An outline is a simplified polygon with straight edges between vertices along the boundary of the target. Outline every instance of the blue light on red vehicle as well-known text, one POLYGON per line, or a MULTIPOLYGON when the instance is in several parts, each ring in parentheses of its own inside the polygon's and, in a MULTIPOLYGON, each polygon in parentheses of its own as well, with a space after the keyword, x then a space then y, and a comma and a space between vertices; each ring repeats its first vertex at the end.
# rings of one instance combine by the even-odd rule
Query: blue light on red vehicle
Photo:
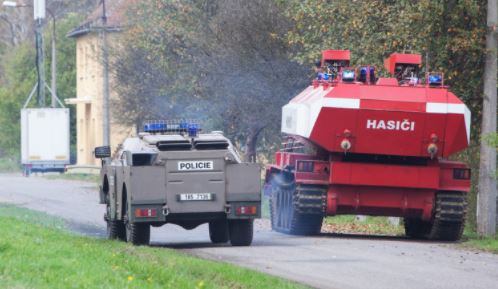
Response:
POLYGON ((355 74, 354 70, 351 70, 347 69, 349 70, 344 70, 342 73, 342 80, 346 82, 351 82, 355 80, 355 74))
POLYGON ((430 74, 428 78, 429 85, 434 86, 438 86, 442 85, 442 75, 440 74, 430 74))

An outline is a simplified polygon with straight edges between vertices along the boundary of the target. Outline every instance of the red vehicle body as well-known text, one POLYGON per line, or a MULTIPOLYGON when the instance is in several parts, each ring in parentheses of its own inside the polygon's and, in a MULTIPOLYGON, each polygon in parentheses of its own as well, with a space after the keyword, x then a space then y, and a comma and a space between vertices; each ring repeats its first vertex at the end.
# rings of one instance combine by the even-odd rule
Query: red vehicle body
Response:
POLYGON ((355 69, 349 68, 350 51, 338 50, 323 51, 321 65, 328 75, 314 82, 282 108, 282 132, 287 136, 282 148, 275 156, 275 164, 267 165, 265 188, 271 192, 271 211, 272 225, 275 230, 286 233, 306 235, 319 233, 324 215, 353 214, 403 217, 407 235, 412 237, 447 240, 456 240, 460 238, 464 227, 467 204, 467 194, 470 188, 470 170, 465 163, 446 160, 450 156, 466 148, 470 137, 470 112, 463 102, 445 87, 442 73, 428 73, 422 82, 417 76, 422 61, 419 54, 392 54, 385 62, 386 69, 393 74, 392 78, 375 78, 375 67, 365 66, 355 69))

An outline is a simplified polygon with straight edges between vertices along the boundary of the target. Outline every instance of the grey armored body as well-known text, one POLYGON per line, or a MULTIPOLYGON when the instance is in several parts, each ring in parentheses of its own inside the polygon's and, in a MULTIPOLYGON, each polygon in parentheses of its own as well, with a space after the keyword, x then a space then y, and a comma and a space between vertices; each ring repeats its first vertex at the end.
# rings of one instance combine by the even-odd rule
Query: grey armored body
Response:
POLYGON ((95 156, 102 159, 100 201, 107 206, 106 215, 108 238, 125 240, 137 245, 148 244, 150 239, 150 226, 160 226, 167 223, 177 224, 186 229, 192 229, 204 223, 209 223, 210 240, 214 243, 225 243, 229 241, 235 246, 247 246, 251 244, 253 236, 253 219, 261 216, 260 169, 257 164, 243 163, 229 140, 220 132, 198 134, 188 129, 178 131, 172 134, 165 126, 149 126, 148 132, 140 133, 138 137, 128 138, 122 145, 115 157, 111 160, 109 147, 99 147, 95 149, 95 156))

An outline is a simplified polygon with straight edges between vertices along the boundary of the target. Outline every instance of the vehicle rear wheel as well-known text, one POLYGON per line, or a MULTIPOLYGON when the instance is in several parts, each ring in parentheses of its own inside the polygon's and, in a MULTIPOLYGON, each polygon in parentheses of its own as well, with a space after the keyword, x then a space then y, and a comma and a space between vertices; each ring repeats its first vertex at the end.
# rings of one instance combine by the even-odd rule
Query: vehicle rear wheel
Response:
POLYGON ((149 224, 137 223, 127 223, 126 226, 126 238, 127 242, 131 243, 134 245, 149 245, 150 239, 150 226, 149 224))
POLYGON ((122 221, 116 220, 107 220, 107 238, 111 240, 119 240, 124 241, 126 240, 126 236, 125 227, 122 221))
POLYGON ((209 222, 209 232, 210 240, 214 243, 224 243, 228 242, 229 238, 228 222, 225 218, 224 220, 220 220, 214 221, 209 222))
POLYGON ((124 220, 126 236, 126 241, 135 245, 149 245, 150 241, 150 224, 142 223, 133 223, 129 221, 129 216, 128 207, 125 203, 126 211, 124 216, 124 220))
POLYGON ((115 240, 115 239, 123 241, 126 241, 126 230, 123 221, 119 220, 111 220, 110 215, 111 215, 111 211, 108 198, 106 195, 106 213, 105 218, 107 225, 107 238, 111 240, 115 240))
POLYGON ((247 246, 251 245, 253 238, 253 219, 241 219, 237 220, 228 220, 230 241, 232 246, 247 246))
POLYGON ((109 205, 106 205, 107 209, 107 212, 105 218, 107 225, 107 239, 111 240, 115 240, 126 241, 126 229, 124 224, 123 221, 117 220, 111 220, 109 216, 110 216, 110 209, 109 205))
POLYGON ((272 185, 272 193, 270 203, 270 207, 272 229, 278 232, 296 235, 315 235, 320 233, 323 220, 326 197, 326 189, 319 186, 314 186, 302 185, 297 187, 291 177, 281 174, 275 176, 272 185))

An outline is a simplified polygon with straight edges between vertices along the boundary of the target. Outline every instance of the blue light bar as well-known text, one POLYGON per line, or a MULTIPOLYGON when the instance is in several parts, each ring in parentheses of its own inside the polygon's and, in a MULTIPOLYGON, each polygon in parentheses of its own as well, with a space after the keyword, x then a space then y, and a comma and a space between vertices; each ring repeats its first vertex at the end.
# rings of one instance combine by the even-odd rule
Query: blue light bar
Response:
POLYGON ((188 129, 189 125, 187 121, 181 121, 179 125, 179 128, 182 129, 188 129))
POLYGON ((144 126, 144 132, 155 132, 164 131, 167 129, 167 125, 164 123, 145 123, 144 126))

